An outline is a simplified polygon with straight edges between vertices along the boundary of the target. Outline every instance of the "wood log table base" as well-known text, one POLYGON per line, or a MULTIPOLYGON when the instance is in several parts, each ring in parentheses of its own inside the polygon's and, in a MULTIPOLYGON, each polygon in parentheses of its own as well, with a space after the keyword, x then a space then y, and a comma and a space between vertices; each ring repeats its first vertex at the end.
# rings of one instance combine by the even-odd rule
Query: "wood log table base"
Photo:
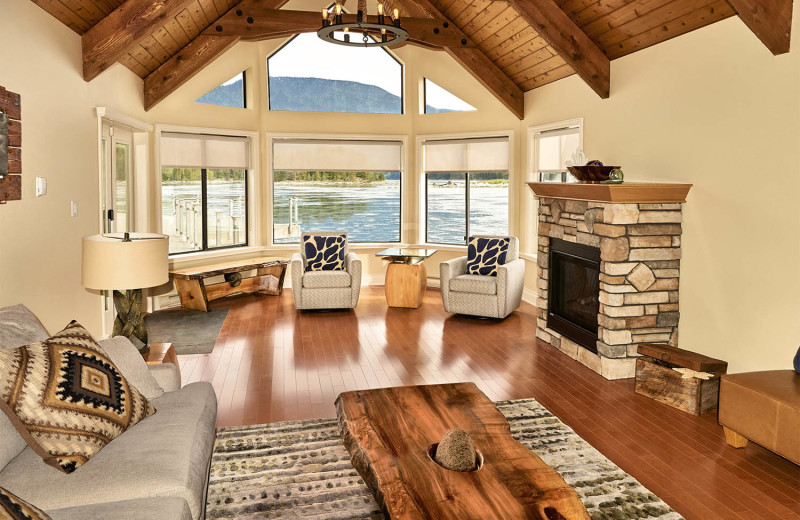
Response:
POLYGON ((420 308, 427 288, 427 273, 424 261, 414 264, 391 262, 387 267, 385 282, 385 291, 388 307, 411 308, 420 308))
POLYGON ((275 257, 259 257, 257 258, 206 265, 170 271, 175 283, 176 289, 179 295, 182 307, 207 312, 209 311, 209 302, 229 295, 254 293, 270 295, 281 295, 286 271, 289 260, 275 257), (231 282, 227 281, 205 285, 205 279, 210 277, 228 275, 232 273, 239 273, 256 270, 255 276, 231 282))
POLYGON ((561 476, 532 452, 511 437, 508 422, 489 399, 472 382, 424 386, 413 386, 346 392, 339 395, 336 401, 339 429, 352 461, 386 515, 392 519, 464 520, 469 519, 548 519, 589 520, 589 516, 575 491, 567 485, 561 476), (472 438, 476 448, 483 456, 483 465, 478 471, 460 472, 447 470, 432 460, 427 452, 431 444, 438 443, 447 431, 456 428, 465 429, 472 438))

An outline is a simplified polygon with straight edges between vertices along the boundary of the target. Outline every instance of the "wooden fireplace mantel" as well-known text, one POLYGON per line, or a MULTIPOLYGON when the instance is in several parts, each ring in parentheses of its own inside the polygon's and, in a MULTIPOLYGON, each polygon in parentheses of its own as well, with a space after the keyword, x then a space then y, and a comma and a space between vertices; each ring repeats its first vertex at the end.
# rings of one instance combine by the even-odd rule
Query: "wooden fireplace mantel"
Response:
POLYGON ((533 191, 536 197, 577 200, 612 203, 684 203, 692 184, 670 183, 630 183, 616 184, 594 183, 551 183, 529 182, 528 184, 533 191))

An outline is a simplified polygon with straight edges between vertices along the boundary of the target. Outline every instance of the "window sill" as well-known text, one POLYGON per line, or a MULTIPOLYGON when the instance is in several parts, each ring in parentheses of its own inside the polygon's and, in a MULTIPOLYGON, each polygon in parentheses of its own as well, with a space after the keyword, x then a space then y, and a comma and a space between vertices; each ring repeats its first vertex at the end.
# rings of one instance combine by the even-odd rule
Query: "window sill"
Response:
POLYGON ((537 262, 538 258, 539 257, 535 254, 525 253, 520 252, 522 253, 519 253, 519 257, 525 260, 533 262, 537 262))

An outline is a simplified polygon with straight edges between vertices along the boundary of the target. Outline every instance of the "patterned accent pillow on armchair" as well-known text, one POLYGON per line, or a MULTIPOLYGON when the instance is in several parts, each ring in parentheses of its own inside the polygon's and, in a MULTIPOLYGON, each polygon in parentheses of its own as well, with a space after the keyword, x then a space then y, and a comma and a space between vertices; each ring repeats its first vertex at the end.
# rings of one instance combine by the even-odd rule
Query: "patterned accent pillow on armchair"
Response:
POLYGON ((345 270, 345 263, 346 235, 343 234, 339 235, 303 235, 303 251, 306 262, 305 271, 320 271, 341 270, 345 270))
POLYGON ((51 520, 51 517, 38 508, 25 501, 0 486, 0 518, 14 520, 51 520))
POLYGON ((468 247, 467 274, 490 276, 497 276, 497 266, 505 264, 510 241, 508 237, 497 238, 485 237, 470 237, 468 247))
POLYGON ((66 473, 71 473, 115 438, 137 423, 156 412, 154 406, 134 387, 123 376, 104 351, 81 325, 73 321, 65 329, 46 340, 17 348, 0 350, 0 407, 20 434, 44 462, 66 473))

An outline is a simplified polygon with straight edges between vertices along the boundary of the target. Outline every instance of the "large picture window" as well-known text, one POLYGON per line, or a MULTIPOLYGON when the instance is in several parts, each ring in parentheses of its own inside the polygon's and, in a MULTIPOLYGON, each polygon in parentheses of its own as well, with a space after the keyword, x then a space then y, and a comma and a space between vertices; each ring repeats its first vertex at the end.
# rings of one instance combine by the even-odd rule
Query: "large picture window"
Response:
POLYGON ((393 140, 297 139, 275 138, 272 143, 273 197, 273 244, 298 243, 302 231, 347 231, 349 242, 399 242, 401 235, 402 142, 393 140))
POLYGON ((427 140, 423 142, 426 206, 426 242, 435 243, 465 245, 470 235, 508 235, 509 137, 492 137, 490 138, 427 140))
POLYGON ((162 133, 160 146, 161 166, 161 193, 162 233, 169 235, 169 253, 174 254, 242 246, 248 245, 248 188, 249 138, 175 133, 162 133))

